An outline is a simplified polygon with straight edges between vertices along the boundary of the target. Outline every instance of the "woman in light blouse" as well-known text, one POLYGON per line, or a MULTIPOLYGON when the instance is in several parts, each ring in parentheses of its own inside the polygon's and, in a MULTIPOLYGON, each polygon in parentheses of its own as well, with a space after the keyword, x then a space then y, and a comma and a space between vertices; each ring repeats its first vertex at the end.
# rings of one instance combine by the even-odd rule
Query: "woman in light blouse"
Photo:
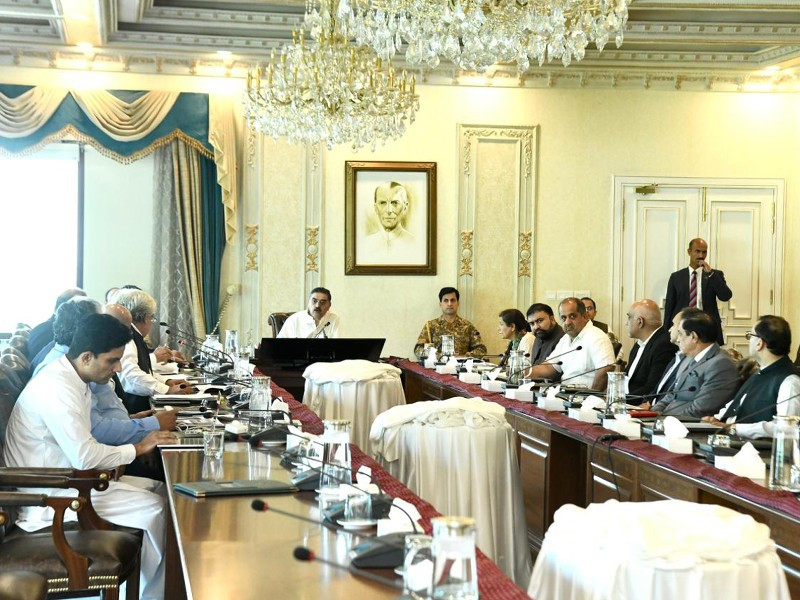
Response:
POLYGON ((530 325, 521 311, 512 308, 503 310, 499 314, 499 322, 498 333, 502 339, 509 339, 509 344, 500 364, 502 367, 506 364, 511 350, 518 350, 522 352, 524 356, 529 358, 535 341, 535 337, 529 330, 530 325))

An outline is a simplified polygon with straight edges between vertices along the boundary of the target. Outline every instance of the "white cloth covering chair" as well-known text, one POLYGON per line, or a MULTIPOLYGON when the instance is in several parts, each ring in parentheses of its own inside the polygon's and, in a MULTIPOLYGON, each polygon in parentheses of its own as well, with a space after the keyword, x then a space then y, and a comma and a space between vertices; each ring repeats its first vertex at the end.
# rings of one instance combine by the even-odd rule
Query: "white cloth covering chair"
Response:
POLYGON ((564 505, 555 514, 534 567, 528 591, 533 598, 557 598, 561 600, 596 600, 630 598, 641 600, 753 600, 788 600, 790 596, 785 576, 767 526, 756 522, 753 518, 724 507, 673 500, 643 503, 621 503, 611 500, 601 504, 593 504, 585 509, 572 505, 564 505))
POLYGON ((476 521, 476 545, 519 585, 525 587, 528 582, 531 564, 514 433, 505 418, 505 410, 502 406, 479 399, 454 398, 449 400, 417 403, 391 409, 377 418, 370 433, 373 452, 390 473, 444 514, 473 517, 476 521))
POLYGON ((351 421, 351 441, 367 453, 369 448, 369 432, 371 424, 378 415, 394 406, 405 404, 405 396, 400 377, 401 371, 392 365, 361 360, 348 360, 334 363, 315 363, 306 368, 303 374, 305 380, 304 403, 323 420, 346 419, 351 421))

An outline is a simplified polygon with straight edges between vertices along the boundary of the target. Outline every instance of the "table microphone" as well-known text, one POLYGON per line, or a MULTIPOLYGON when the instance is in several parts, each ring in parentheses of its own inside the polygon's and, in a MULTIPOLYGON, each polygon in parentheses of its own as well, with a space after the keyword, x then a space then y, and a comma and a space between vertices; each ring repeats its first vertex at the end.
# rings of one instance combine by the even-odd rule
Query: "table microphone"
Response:
POLYGON ((319 557, 312 551, 306 547, 299 546, 294 549, 293 554, 294 558, 300 561, 310 562, 315 561, 343 570, 348 570, 351 574, 397 589, 403 589, 404 586, 399 582, 358 568, 353 565, 347 566, 319 557))
MULTIPOLYGON (((406 533, 393 533, 386 536, 377 537, 369 537, 367 541, 354 546, 351 550, 352 560, 355 567, 378 568, 394 568, 403 564, 404 559, 405 541, 406 533)), ((251 508, 257 512, 273 512, 280 515, 319 526, 327 527, 325 522, 317 520, 272 507, 263 500, 257 499, 251 502, 251 508)), ((345 533, 343 529, 332 528, 336 534, 345 533)))

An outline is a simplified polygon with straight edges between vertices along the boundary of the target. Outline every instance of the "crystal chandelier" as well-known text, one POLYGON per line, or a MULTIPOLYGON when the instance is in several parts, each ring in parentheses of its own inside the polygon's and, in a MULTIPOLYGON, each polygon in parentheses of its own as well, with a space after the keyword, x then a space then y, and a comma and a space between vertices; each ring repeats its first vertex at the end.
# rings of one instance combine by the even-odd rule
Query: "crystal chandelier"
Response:
POLYGON ((358 44, 370 46, 385 60, 389 60, 405 46, 405 60, 411 65, 435 68, 443 57, 462 69, 482 71, 492 64, 515 61, 520 72, 526 71, 533 60, 540 65, 559 58, 564 66, 584 58, 586 47, 593 42, 600 52, 612 36, 620 47, 628 15, 628 4, 633 0, 338 0, 337 19, 350 33, 358 44))
POLYGON ((415 78, 403 72, 398 74, 390 64, 384 65, 371 49, 351 45, 345 24, 339 23, 335 17, 335 0, 323 0, 319 11, 308 5, 305 24, 316 42, 307 43, 304 29, 293 33, 293 43, 283 47, 278 55, 273 51, 268 66, 259 66, 254 73, 248 74, 244 114, 250 128, 276 138, 284 135, 292 142, 325 143, 329 149, 338 144, 350 143, 355 151, 368 143, 374 151, 379 143, 398 138, 405 132, 406 122, 413 123, 420 101, 415 92, 415 78))

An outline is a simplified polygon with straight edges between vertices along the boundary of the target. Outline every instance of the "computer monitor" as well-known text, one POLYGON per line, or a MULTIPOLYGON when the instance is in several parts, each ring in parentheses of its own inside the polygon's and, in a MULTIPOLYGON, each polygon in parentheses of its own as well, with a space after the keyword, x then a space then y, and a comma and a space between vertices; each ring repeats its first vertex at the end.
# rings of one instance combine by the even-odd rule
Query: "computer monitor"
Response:
POLYGON ((345 360, 360 359, 375 361, 379 360, 386 338, 263 338, 255 357, 252 362, 258 366, 285 368, 297 368, 304 367, 317 362, 336 362, 345 360))

